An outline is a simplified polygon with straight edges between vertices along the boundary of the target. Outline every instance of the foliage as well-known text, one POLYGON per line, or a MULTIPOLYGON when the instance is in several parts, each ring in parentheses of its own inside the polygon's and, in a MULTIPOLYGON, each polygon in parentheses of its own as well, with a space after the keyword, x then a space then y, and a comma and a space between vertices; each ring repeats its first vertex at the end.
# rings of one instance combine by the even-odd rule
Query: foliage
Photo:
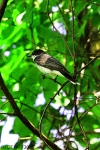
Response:
MULTIPOLYGON (((51 142, 56 144, 61 149, 79 149, 79 146, 92 150, 99 150, 100 145, 99 141, 100 133, 100 122, 99 117, 100 105, 99 101, 100 77, 100 62, 99 58, 100 50, 100 20, 99 22, 100 14, 100 4, 99 0, 91 0, 87 1, 83 0, 69 0, 65 1, 51 0, 43 0, 39 1, 31 0, 9 0, 0 24, 0 71, 6 86, 13 97, 19 109, 30 122, 38 129, 41 127, 41 131, 51 142), (78 81, 81 85, 74 85, 69 82, 59 91, 61 85, 51 80, 47 75, 45 79, 41 77, 42 73, 36 68, 31 59, 26 56, 34 50, 40 48, 42 49, 57 59, 69 70, 73 76, 74 72, 78 81), (52 101, 48 107, 46 106, 50 101, 52 101), (44 99, 45 101, 42 105, 41 102, 44 99), (85 69, 80 70, 83 66, 85 69), (46 114, 43 115, 44 109, 46 114), (42 116, 42 123, 40 121, 42 116), (94 61, 90 60, 94 59, 94 61)), ((27 141, 30 140, 29 148, 40 149, 49 149, 44 141, 41 137, 36 135, 27 125, 22 122, 11 106, 12 106, 3 89, 0 93, 0 120, 6 122, 5 116, 15 116, 14 124, 11 133, 19 135, 19 140, 14 147, 14 149, 22 149, 22 145, 27 141), (42 142, 40 142, 39 137, 41 138, 42 142)), ((65 83, 66 79, 59 77, 57 79, 61 84, 65 83)), ((0 128, 0 132, 2 132, 3 127, 1 124, 0 128)))

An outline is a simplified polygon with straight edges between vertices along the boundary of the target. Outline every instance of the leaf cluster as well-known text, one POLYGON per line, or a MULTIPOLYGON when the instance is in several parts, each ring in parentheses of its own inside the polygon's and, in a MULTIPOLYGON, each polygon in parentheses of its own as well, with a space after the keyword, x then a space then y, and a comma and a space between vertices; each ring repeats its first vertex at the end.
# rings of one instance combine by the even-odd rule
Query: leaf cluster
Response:
MULTIPOLYGON (((9 0, 5 5, 0 1, 1 5, 0 10, 5 10, 0 12, 2 19, 0 23, 0 72, 7 88, 12 96, 17 108, 23 115, 35 128, 36 132, 32 131, 30 127, 23 121, 14 109, 8 96, 3 88, 2 84, 0 84, 1 89, 0 94, 0 118, 1 122, 6 122, 8 116, 14 117, 14 123, 10 132, 11 133, 19 135, 19 139, 12 149, 22 149, 25 142, 29 141, 27 147, 31 149, 48 149, 56 145, 58 149, 64 149, 68 150, 80 148, 94 150, 94 149, 99 150, 100 145, 99 141, 100 133, 100 128, 99 109, 100 111, 99 95, 97 98, 97 93, 99 93, 100 85, 100 59, 99 61, 100 51, 100 4, 99 0, 96 1, 92 0, 69 0, 65 1, 53 0, 45 0, 41 1, 29 0, 9 0), (76 78, 81 85, 74 85, 69 82, 66 82, 66 79, 58 76, 56 81, 47 76, 43 80, 42 75, 33 63, 33 61, 26 56, 34 50, 39 48, 44 50, 62 63, 71 74, 76 76, 76 78), (90 60, 94 59, 94 61, 90 60)), ((3 129, 3 124, 0 127, 0 134, 3 129)))

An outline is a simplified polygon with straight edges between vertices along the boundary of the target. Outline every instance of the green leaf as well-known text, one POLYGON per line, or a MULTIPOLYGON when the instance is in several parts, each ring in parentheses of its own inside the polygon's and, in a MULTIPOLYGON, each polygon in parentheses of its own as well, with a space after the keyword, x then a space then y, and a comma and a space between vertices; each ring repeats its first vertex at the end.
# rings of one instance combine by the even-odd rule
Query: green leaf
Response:
POLYGON ((82 1, 84 0, 78 0, 76 1, 75 2, 75 14, 76 16, 79 15, 80 12, 86 7, 87 3, 87 2, 82 1))

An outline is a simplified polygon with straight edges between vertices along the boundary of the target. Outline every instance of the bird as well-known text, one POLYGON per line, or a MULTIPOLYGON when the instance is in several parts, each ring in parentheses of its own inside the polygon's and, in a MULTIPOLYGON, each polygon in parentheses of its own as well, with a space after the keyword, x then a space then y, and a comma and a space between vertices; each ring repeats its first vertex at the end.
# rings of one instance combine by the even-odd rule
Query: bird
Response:
POLYGON ((59 75, 60 76, 62 76, 66 78, 73 84, 79 84, 79 85, 81 84, 77 82, 73 76, 71 76, 69 71, 64 67, 65 66, 61 64, 57 59, 53 58, 53 57, 42 50, 41 49, 37 49, 33 51, 28 57, 31 57, 39 70, 45 74, 47 74, 53 77, 55 77, 59 75))

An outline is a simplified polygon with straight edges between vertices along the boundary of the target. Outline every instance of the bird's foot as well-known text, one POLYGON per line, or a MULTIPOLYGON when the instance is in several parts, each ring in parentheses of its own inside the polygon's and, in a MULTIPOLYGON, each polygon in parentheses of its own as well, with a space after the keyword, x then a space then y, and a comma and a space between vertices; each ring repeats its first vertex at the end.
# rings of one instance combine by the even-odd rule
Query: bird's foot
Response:
POLYGON ((46 76, 44 75, 46 74, 42 74, 42 79, 45 79, 46 76))
POLYGON ((54 78, 54 82, 57 82, 57 79, 58 75, 54 78))

